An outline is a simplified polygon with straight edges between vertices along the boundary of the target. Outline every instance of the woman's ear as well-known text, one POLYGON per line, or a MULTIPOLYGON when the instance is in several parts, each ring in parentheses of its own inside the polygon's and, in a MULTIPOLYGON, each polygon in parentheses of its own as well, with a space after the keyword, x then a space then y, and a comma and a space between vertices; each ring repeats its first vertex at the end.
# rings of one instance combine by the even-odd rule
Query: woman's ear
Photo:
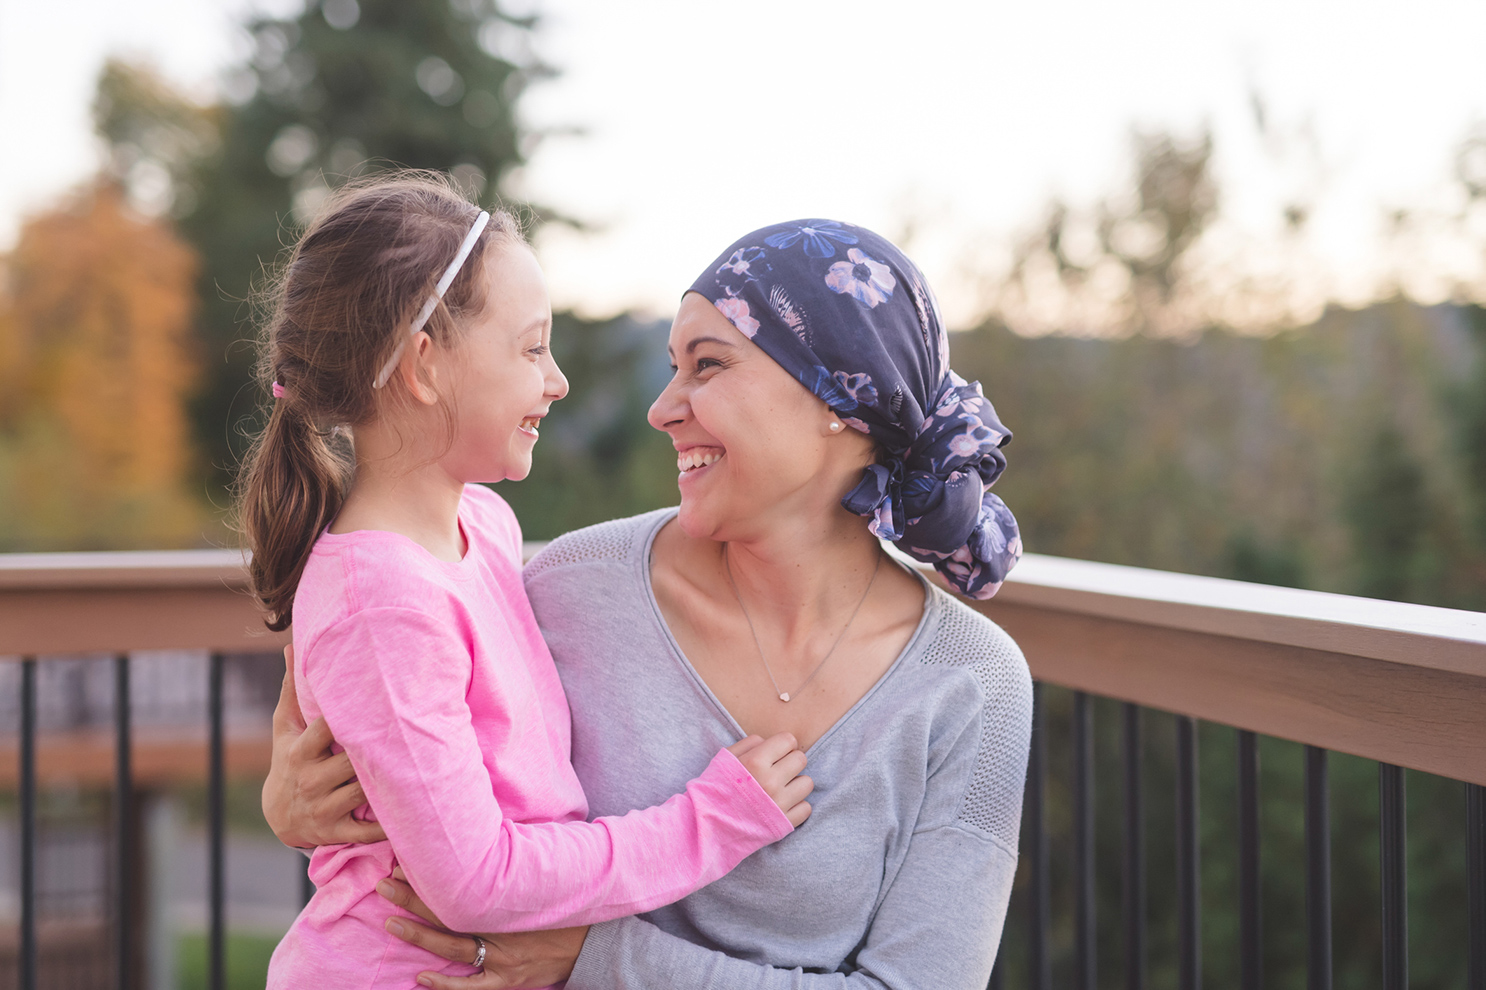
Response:
POLYGON ((396 371, 414 400, 426 406, 436 405, 440 399, 437 389, 439 377, 434 342, 426 332, 420 331, 412 336, 396 371))

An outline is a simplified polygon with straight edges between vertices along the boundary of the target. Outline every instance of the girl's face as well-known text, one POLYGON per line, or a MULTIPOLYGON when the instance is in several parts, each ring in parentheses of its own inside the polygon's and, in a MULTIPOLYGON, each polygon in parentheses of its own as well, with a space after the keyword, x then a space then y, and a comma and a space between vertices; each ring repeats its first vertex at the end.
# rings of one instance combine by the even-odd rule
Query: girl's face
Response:
POLYGON ((668 343, 675 376, 648 411, 650 425, 669 434, 678 453, 681 528, 691 537, 723 540, 755 538, 772 531, 788 517, 831 510, 856 483, 874 455, 871 440, 851 429, 830 430, 837 418, 822 402, 744 335, 702 295, 686 293, 674 321, 668 343))
POLYGON ((553 403, 567 394, 568 383, 550 353, 551 309, 543 275, 532 252, 522 244, 506 242, 486 254, 485 269, 488 280, 485 310, 467 327, 459 345, 443 353, 452 385, 449 398, 455 423, 453 443, 439 461, 452 476, 464 482, 489 482, 524 479, 529 472, 540 421, 553 403))

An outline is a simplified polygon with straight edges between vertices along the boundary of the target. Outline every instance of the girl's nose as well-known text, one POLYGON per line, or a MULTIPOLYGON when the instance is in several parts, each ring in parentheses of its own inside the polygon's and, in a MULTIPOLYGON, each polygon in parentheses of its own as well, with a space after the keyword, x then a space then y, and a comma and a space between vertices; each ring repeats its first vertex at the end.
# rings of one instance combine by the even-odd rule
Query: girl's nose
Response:
POLYGON ((545 377, 546 394, 554 401, 560 400, 566 396, 569 390, 569 385, 568 381, 555 360, 551 358, 549 353, 550 367, 545 377))

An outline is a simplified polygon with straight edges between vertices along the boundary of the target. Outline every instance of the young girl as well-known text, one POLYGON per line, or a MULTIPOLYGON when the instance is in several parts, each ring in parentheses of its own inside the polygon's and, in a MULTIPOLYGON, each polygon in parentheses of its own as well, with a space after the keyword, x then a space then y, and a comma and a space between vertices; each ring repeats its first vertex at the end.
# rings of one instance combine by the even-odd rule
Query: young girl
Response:
MULTIPOLYGON (((421 970, 473 974, 390 936, 383 927, 397 911, 374 890, 399 865, 425 902, 455 931, 503 931, 581 925, 654 909, 702 887, 805 820, 810 783, 793 737, 750 738, 717 753, 680 795, 657 807, 587 823, 587 804, 571 765, 569 708, 521 584, 520 528, 505 501, 478 484, 526 476, 541 420, 568 388, 548 349, 551 311, 540 271, 510 215, 480 213, 439 180, 405 175, 345 191, 304 234, 283 273, 262 363, 277 400, 246 467, 241 506, 254 586, 276 631, 293 623, 295 681, 305 715, 323 716, 348 754, 369 801, 361 817, 380 822, 388 841, 319 848, 309 866, 317 891, 272 957, 268 985, 275 988, 412 988, 421 970)), ((482 962, 484 944, 473 938, 470 958, 482 962)))

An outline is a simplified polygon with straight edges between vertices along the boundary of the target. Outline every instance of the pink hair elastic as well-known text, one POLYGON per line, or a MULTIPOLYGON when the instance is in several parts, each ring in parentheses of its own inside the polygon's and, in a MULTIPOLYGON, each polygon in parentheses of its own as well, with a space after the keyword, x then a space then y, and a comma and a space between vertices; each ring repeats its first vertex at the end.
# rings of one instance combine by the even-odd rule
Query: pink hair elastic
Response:
POLYGON ((272 394, 275 399, 283 398, 285 394, 285 389, 279 382, 274 381, 271 388, 272 394))

